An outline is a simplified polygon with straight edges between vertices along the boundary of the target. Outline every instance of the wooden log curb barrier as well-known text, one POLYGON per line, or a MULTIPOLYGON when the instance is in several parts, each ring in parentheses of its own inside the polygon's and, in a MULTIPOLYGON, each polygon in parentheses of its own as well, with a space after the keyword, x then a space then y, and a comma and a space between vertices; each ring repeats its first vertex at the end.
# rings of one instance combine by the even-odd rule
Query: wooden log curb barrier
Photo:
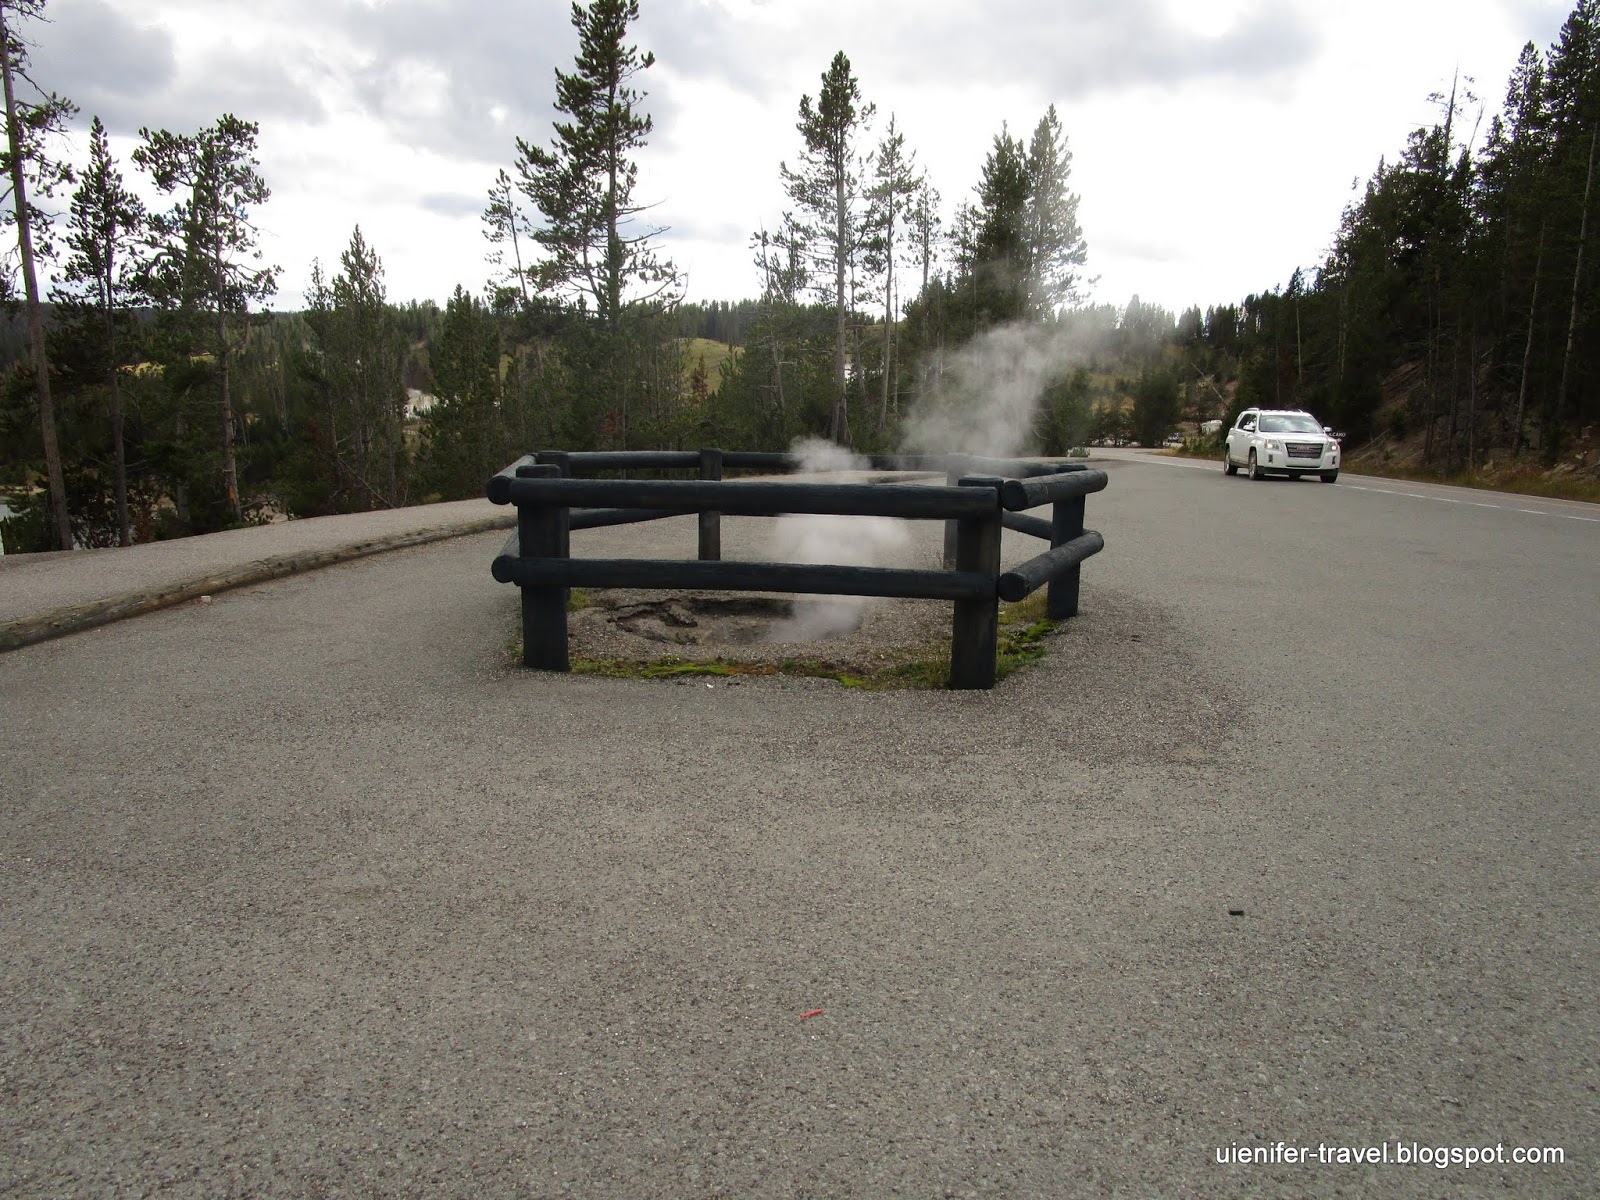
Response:
POLYGON ((569 671, 567 600, 570 587, 758 591, 952 600, 950 687, 988 690, 996 681, 999 600, 1018 601, 1041 586, 1049 587, 1047 614, 1058 621, 1077 614, 1081 562, 1104 548, 1101 534, 1083 529, 1086 496, 1107 487, 1106 474, 1083 466, 957 456, 884 456, 871 460, 874 469, 947 473, 945 485, 804 483, 722 479, 725 469, 782 470, 798 465, 787 455, 705 449, 693 451, 545 452, 521 457, 487 481, 489 500, 517 506, 517 529, 490 567, 494 579, 520 587, 525 666, 544 670, 569 671), (725 515, 776 517, 789 514, 857 515, 946 521, 947 570, 721 561, 720 520, 725 515), (656 519, 697 513, 698 560, 575 559, 570 556, 570 530, 656 519), (1048 540, 1052 548, 1006 573, 1000 571, 1001 531, 1006 528, 1048 540), (695 470, 693 480, 591 479, 588 473, 620 470, 695 470), (1027 516, 1020 510, 1051 504, 1052 520, 1027 516))

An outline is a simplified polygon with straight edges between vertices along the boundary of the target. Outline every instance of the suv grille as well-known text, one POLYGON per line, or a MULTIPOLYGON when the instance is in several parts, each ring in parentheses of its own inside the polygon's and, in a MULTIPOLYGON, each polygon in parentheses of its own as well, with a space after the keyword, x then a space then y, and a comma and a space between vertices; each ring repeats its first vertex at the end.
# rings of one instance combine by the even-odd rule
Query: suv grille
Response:
POLYGON ((1288 442, 1286 446, 1287 456, 1291 458, 1310 459, 1320 459, 1323 451, 1323 444, 1313 443, 1300 443, 1288 442))

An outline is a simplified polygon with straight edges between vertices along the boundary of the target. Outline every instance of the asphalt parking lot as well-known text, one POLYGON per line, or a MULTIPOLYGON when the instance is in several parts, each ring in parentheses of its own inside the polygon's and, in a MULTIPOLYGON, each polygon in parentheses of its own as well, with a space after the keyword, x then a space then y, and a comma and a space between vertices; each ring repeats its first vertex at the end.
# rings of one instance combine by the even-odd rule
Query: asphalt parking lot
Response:
MULTIPOLYGON (((1590 505, 1458 503, 1422 488, 1224 480, 1219 470, 1126 459, 1088 509, 1107 550, 1084 566, 1083 614, 1053 638, 1050 656, 987 693, 863 692, 816 680, 642 681, 541 675, 512 664, 516 593, 488 578, 502 532, 456 537, 266 581, 0 654, 0 1090, 0 1192, 12 1196, 1589 1196, 1600 1125, 1596 849, 1600 523, 1590 505), (1284 1146, 1561 1147, 1564 1164, 1218 1163, 1217 1153, 1284 1146)), ((574 536, 576 552, 675 553, 693 545, 692 518, 574 536)), ((755 520, 726 532, 731 553, 756 557, 769 533, 755 520)))

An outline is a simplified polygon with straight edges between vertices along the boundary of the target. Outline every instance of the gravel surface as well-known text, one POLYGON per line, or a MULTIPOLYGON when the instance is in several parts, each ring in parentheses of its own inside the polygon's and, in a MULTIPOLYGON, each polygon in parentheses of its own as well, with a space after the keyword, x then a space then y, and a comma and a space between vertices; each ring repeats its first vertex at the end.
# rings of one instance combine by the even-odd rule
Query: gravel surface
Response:
MULTIPOLYGON (((604 589, 585 594, 585 605, 569 616, 571 653, 583 659, 658 662, 668 659, 699 661, 713 659, 778 667, 787 659, 802 659, 852 674, 863 674, 917 659, 927 660, 950 637, 951 605, 944 602, 851 597, 787 596, 774 593, 669 592, 604 589)), ((794 540, 778 537, 779 523, 771 520, 727 520, 722 523, 724 559, 787 561, 784 551, 794 540)), ((943 527, 939 522, 902 522, 903 542, 884 558, 861 564, 937 569, 941 562, 943 527)), ((666 536, 618 553, 645 557, 663 554, 662 545, 682 544, 686 555, 694 554, 694 524, 687 519, 667 523, 666 536)), ((1012 534, 1003 547, 1013 559, 1040 551, 1045 543, 1012 534)), ((852 518, 824 518, 823 531, 849 544, 852 518)), ((591 553, 581 537, 574 553, 591 553)))
MULTIPOLYGON (((498 533, 365 559, 0 655, 0 913, 0 1193, 10 1196, 1590 1196, 1600 1122, 1596 854, 1598 526, 1452 507, 1314 484, 1251 484, 1197 471, 1126 463, 1088 509, 1108 548, 1084 566, 1083 613, 1053 639, 1050 657, 987 692, 861 692, 813 679, 647 681, 548 676, 508 666, 517 598, 488 577, 498 533), (1218 1166, 1216 1147, 1296 1144, 1561 1145, 1564 1167, 1218 1166)), ((582 553, 686 553, 693 522, 665 522, 575 538, 582 553)))

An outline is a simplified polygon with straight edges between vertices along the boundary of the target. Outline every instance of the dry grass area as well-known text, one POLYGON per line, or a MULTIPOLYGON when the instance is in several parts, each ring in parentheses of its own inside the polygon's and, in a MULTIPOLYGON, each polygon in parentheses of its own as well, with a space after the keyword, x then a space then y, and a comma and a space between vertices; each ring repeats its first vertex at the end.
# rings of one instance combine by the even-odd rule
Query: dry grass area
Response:
POLYGON ((702 338, 683 338, 684 366, 683 386, 687 392, 692 373, 698 363, 703 361, 706 367, 708 391, 713 394, 720 386, 723 365, 734 352, 732 347, 725 343, 702 338))
POLYGON ((1553 467, 1546 467, 1531 453, 1518 458, 1488 456, 1473 468, 1441 469, 1424 463, 1421 440, 1415 438, 1400 442, 1384 439, 1346 455, 1347 468, 1353 472, 1397 479, 1445 484, 1535 496, 1600 503, 1600 449, 1596 446, 1592 430, 1588 430, 1553 467))

